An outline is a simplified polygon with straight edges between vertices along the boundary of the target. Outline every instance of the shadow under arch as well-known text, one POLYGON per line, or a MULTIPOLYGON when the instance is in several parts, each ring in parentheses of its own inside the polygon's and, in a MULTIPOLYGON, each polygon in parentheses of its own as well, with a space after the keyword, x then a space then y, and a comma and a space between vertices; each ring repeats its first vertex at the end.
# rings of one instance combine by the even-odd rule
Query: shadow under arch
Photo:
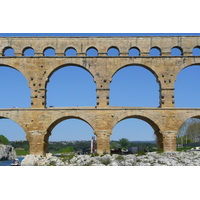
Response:
MULTIPOLYGON (((17 68, 9 65, 1 64, 0 62, 0 71, 1 81, 5 81, 2 83, 0 83, 1 84, 5 85, 4 86, 2 89, 6 90, 3 97, 8 98, 12 101, 7 101, 8 99, 6 100, 7 104, 9 104, 13 103, 13 105, 6 108, 14 107, 12 106, 23 107, 30 107, 31 105, 31 89, 29 86, 28 77, 21 71, 17 68), (19 99, 23 97, 23 99, 19 99), (18 104, 17 102, 18 100, 18 104)), ((2 107, 1 104, 0 107, 2 107)))
POLYGON ((124 117, 123 117, 117 121, 116 122, 113 126, 112 130, 114 129, 117 124, 125 120, 130 119, 138 119, 144 122, 145 122, 150 125, 150 126, 154 131, 155 137, 156 135, 156 140, 158 148, 163 149, 163 137, 160 131, 160 129, 158 125, 151 119, 145 116, 139 115, 132 115, 124 117))
MULTIPOLYGON (((154 95, 147 95, 152 98, 154 98, 151 100, 155 103, 151 103, 151 101, 149 101, 148 100, 148 104, 150 104, 150 106, 146 106, 147 103, 144 102, 142 103, 142 100, 139 104, 146 104, 144 106, 142 105, 136 107, 153 107, 160 107, 160 98, 161 84, 157 74, 156 73, 156 72, 149 67, 145 65, 134 63, 133 65, 132 63, 120 67, 113 73, 111 77, 110 92, 110 105, 117 106, 130 106, 128 105, 115 105, 116 103, 112 104, 113 99, 111 98, 116 99, 115 95, 113 95, 118 93, 119 92, 120 92, 120 87, 117 87, 118 88, 117 91, 112 92, 114 91, 116 87, 113 86, 113 81, 115 77, 115 75, 124 69, 128 70, 132 73, 127 73, 127 75, 129 76, 125 76, 125 72, 123 75, 124 76, 123 79, 125 81, 127 80, 134 81, 138 79, 140 82, 138 85, 134 83, 132 84, 135 84, 134 87, 145 87, 144 84, 141 84, 141 80, 142 81, 147 81, 145 78, 143 73, 146 73, 150 81, 153 85, 152 89, 146 91, 149 92, 151 91, 155 92, 154 95), (137 70, 138 73, 141 73, 141 76, 136 76, 136 79, 134 79, 131 77, 130 77, 133 72, 129 70, 137 70), (146 69, 147 73, 145 71, 146 69)), ((138 98, 142 98, 141 94, 142 95, 146 95, 148 94, 143 91, 145 90, 139 91, 136 88, 136 94, 140 94, 138 96, 138 98)), ((131 93, 133 96, 133 91, 130 85, 127 85, 129 89, 130 88, 131 88, 131 92, 127 91, 129 90, 124 90, 128 88, 123 88, 121 90, 123 89, 123 91, 128 93, 129 96, 129 98, 131 93)), ((116 81, 118 82, 116 83, 121 85, 123 82, 116 81)), ((122 96, 124 95, 120 94, 121 98, 124 97, 122 96)), ((147 99, 146 97, 142 99, 144 100, 147 99)), ((145 85, 148 87, 150 87, 150 85, 145 85)), ((127 100, 129 99, 127 98, 126 98, 127 100)), ((136 99, 137 98, 133 99, 136 100, 136 99)))
POLYGON ((199 77, 200 75, 200 63, 192 63, 186 66, 185 66, 176 73, 176 77, 174 85, 175 90, 174 94, 175 98, 175 107, 188 107, 192 108, 196 107, 200 107, 200 104, 198 100, 200 97, 200 93, 197 91, 199 91, 200 81, 199 77))

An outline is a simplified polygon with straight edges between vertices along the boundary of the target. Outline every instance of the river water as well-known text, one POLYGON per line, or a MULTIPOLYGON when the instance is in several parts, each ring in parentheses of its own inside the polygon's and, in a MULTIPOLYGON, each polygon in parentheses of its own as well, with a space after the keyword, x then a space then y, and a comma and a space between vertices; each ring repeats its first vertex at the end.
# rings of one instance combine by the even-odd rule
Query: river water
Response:
MULTIPOLYGON (((10 166, 10 164, 14 161, 12 160, 8 160, 6 161, 0 161, 0 166, 10 166)), ((18 158, 21 164, 21 161, 25 158, 23 157, 18 157, 18 158)))

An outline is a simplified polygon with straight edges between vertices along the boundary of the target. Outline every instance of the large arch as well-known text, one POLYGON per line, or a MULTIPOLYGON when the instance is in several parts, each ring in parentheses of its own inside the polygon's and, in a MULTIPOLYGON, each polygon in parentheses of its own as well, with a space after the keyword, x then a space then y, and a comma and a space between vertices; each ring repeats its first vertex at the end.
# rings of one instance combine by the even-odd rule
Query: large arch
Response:
POLYGON ((6 117, 0 116, 0 129, 1 131, 0 135, 3 135, 7 137, 9 141, 26 140, 26 133, 22 126, 15 120, 6 117))
POLYGON ((200 77, 200 64, 195 64, 188 66, 187 66, 180 71, 179 72, 177 75, 175 85, 175 107, 200 107, 200 101, 199 103, 200 94, 199 90, 200 82, 199 75, 200 77))
POLYGON ((47 93, 47 107, 50 106, 60 107, 77 106, 96 106, 96 86, 93 77, 89 71, 82 67, 75 65, 71 65, 67 64, 69 65, 64 65, 57 68, 50 74, 49 78, 50 82, 46 86, 48 92, 47 93), (65 92, 64 90, 66 90, 66 94, 65 92))
POLYGON ((3 108, 11 108, 15 107, 24 108, 30 107, 31 103, 31 98, 30 100, 31 92, 26 77, 17 69, 11 66, 5 65, 0 64, 0 84, 4 87, 0 87, 1 95, 2 93, 0 100, 0 107, 3 108))
MULTIPOLYGON (((132 122, 134 126, 137 126, 137 129, 141 129, 139 130, 138 131, 139 136, 140 135, 137 139, 132 137, 131 139, 138 140, 139 137, 140 138, 139 140, 143 141, 147 141, 151 139, 152 141, 156 139, 157 145, 159 148, 163 148, 163 143, 162 145, 163 139, 163 137, 157 124, 151 119, 145 116, 139 115, 129 115, 131 116, 123 117, 116 122, 113 127, 113 131, 114 130, 116 126, 122 122, 123 122, 123 128, 129 128, 130 129, 132 122), (142 133, 142 131, 146 131, 149 133, 142 133), (144 138, 148 136, 148 138, 146 139, 144 138), (133 119, 135 120, 130 120, 133 119), (155 139, 154 137, 155 134, 155 139)), ((115 135, 114 131, 111 136, 111 139, 114 138, 114 133, 115 135)), ((115 132, 117 132, 121 131, 120 129, 115 132)), ((125 135, 129 135, 130 137, 130 133, 125 135)), ((133 136, 135 134, 134 132, 133 136)), ((124 135, 126 134, 121 134, 124 135)), ((122 128, 121 126, 120 128, 122 128)))
POLYGON ((47 152, 48 150, 48 145, 50 141, 69 141, 67 142, 74 141, 90 141, 92 137, 93 135, 94 137, 94 130, 90 123, 80 117, 70 116, 66 117, 62 117, 58 119, 51 124, 47 130, 47 133, 45 137, 44 138, 46 146, 45 148, 47 152), (65 132, 62 131, 65 130, 65 132))
POLYGON ((154 71, 148 67, 147 66, 134 64, 134 65, 129 64, 120 68, 114 73, 112 77, 112 81, 110 85, 110 105, 113 106, 124 106, 147 107, 159 107, 160 97, 159 90, 160 92, 160 82, 158 81, 158 77, 154 71))

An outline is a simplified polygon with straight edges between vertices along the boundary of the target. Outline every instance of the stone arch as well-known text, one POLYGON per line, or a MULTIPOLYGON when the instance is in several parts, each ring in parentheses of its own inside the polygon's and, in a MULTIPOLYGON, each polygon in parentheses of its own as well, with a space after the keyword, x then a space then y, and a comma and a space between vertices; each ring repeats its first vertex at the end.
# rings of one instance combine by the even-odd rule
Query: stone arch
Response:
POLYGON ((4 47, 4 48, 2 52, 2 55, 5 56, 15 56, 15 51, 11 46, 8 46, 4 47), (6 53, 9 49, 11 52, 12 50, 11 55, 7 55, 7 53, 6 53))
POLYGON ((133 66, 137 66, 142 67, 146 69, 152 73, 155 77, 158 82, 158 76, 156 72, 151 68, 146 65, 138 63, 131 63, 124 65, 116 69, 118 70, 114 71, 114 72, 111 76, 112 79, 116 73, 120 70, 126 67, 133 66))
POLYGON ((28 56, 26 55, 25 55, 27 51, 31 50, 32 51, 32 55, 30 56, 34 56, 35 52, 33 48, 29 46, 27 47, 25 47, 22 52, 23 57, 24 56, 28 56))
POLYGON ((116 121, 114 123, 112 129, 113 131, 113 129, 118 123, 127 119, 138 119, 143 121, 150 125, 154 131, 155 136, 156 134, 157 140, 157 144, 159 148, 163 148, 163 135, 161 133, 160 128, 158 124, 154 122, 154 120, 147 116, 138 115, 136 114, 137 115, 122 116, 118 117, 116 121))
POLYGON ((183 49, 179 46, 175 46, 171 48, 171 56, 183 56, 183 49), (172 51, 176 50, 175 51, 175 52, 172 51))
POLYGON ((161 56, 161 49, 159 47, 155 46, 154 46, 150 49, 149 54, 151 56, 161 56))
POLYGON ((192 51, 192 56, 200 56, 200 46, 198 45, 199 46, 195 46, 192 51))
POLYGON ((129 50, 129 56, 140 56, 140 49, 137 47, 131 47, 129 50))
MULTIPOLYGON (((12 116, 6 116, 0 115, 0 121, 2 119, 9 120, 10 121, 8 125, 6 125, 5 121, 3 124, 7 126, 9 126, 10 122, 13 123, 14 122, 16 126, 17 124, 17 128, 19 128, 18 130, 15 129, 15 131, 18 131, 20 130, 19 129, 22 129, 19 131, 21 131, 23 131, 25 135, 24 135, 26 139, 28 138, 27 135, 26 125, 22 124, 21 120, 18 118, 16 118, 12 116)), ((2 133, 2 132, 1 130, 1 134, 5 135, 2 133)), ((14 132, 13 134, 15 134, 14 132)))
MULTIPOLYGON (((48 106, 56 106, 53 104, 57 104, 58 107, 72 107, 77 106, 75 107, 84 106, 96 106, 96 84, 94 78, 94 76, 85 68, 79 65, 69 64, 65 65, 62 65, 55 69, 50 73, 48 77, 48 81, 46 81, 46 83, 45 87, 48 91, 46 98, 48 106), (51 86, 54 83, 60 83, 60 88, 64 88, 64 84, 54 79, 57 82, 51 82, 52 84, 48 84, 53 74, 63 68, 67 68, 63 70, 63 76, 66 72, 66 76, 68 76, 69 80, 71 78, 67 74, 74 72, 71 77, 75 77, 65 86, 69 86, 70 87, 65 87, 69 93, 67 94, 71 94, 73 93, 75 95, 70 95, 67 97, 68 96, 54 89, 49 91, 48 86, 51 86), (56 98, 54 101, 53 98, 53 93, 56 93, 55 92, 59 95, 61 95, 60 101, 56 102, 56 98), (77 90, 72 90, 70 84, 70 83, 74 82, 73 83, 77 90), (88 95, 88 96, 83 94, 84 90, 88 95), (86 98, 88 98, 89 95, 91 99, 87 101, 86 98), (81 79, 81 73, 85 79, 81 79), (76 78, 80 77, 80 79, 76 78), (90 93, 86 92, 90 91, 90 93), (88 83, 88 85, 85 84, 88 83), (76 83, 79 82, 78 84, 76 83), (82 84, 79 83, 81 82, 82 84), (73 103, 72 101, 73 98, 73 103)), ((57 77, 55 75, 52 79, 52 81, 54 77, 57 77)), ((64 80, 68 81, 67 79, 64 80)))
POLYGON ((79 64, 73 63, 65 63, 67 64, 63 64, 54 68, 52 71, 50 71, 47 77, 48 77, 46 82, 45 87, 46 87, 48 82, 49 82, 50 77, 57 71, 62 68, 70 66, 79 67, 87 71, 88 73, 89 71, 89 73, 93 78, 93 80, 95 76, 93 74, 90 70, 79 64))
POLYGON ((65 56, 72 56, 67 54, 69 53, 67 52, 73 51, 73 56, 77 56, 77 50, 73 47, 69 47, 65 49, 67 50, 64 51, 65 56))
POLYGON ((92 123, 88 121, 89 120, 82 118, 84 117, 80 117, 71 115, 69 116, 63 116, 57 119, 56 119, 52 122, 51 123, 48 127, 47 130, 47 134, 52 132, 53 128, 61 122, 69 119, 76 119, 81 120, 85 122, 94 130, 92 123))
MULTIPOLYGON (((32 90, 31 92, 31 90, 28 83, 28 79, 23 72, 22 72, 18 69, 12 66, 7 65, 3 64, 0 63, 0 70, 2 66, 3 67, 13 69, 14 72, 15 70, 20 73, 19 74, 18 78, 23 81, 23 87, 24 85, 23 89, 26 89, 26 92, 29 92, 29 95, 25 94, 27 105, 30 105, 27 107, 30 107, 31 103, 31 98, 30 98, 32 90)), ((8 82, 13 84, 12 85, 11 92, 13 88, 14 82, 12 82, 12 75, 11 77, 12 71, 11 74, 7 73, 5 74, 11 79, 7 79, 4 81, 10 81, 8 82)), ((19 100, 18 98, 18 104, 18 105, 15 104, 14 104, 11 106, 8 107, 10 108, 14 106, 14 107, 18 107, 22 108, 21 107, 20 105, 19 107, 19 103, 21 105, 20 101, 19 100)), ((17 90, 22 88, 17 87, 17 83, 16 85, 15 83, 16 90, 14 91, 19 91, 17 90)), ((18 97, 20 97, 20 94, 12 94, 18 97)), ((6 95, 9 94, 10 91, 6 91, 6 95)), ((17 101, 16 102, 17 99, 15 99, 16 103, 17 101)), ((18 83, 21 84, 21 82, 18 83)), ((24 103, 24 102, 22 103, 23 105, 24 103)), ((23 100, 25 100, 24 98, 23 100)), ((8 108, 7 106, 6 108, 8 108)), ((23 93, 22 94, 23 96, 23 93)), ((10 99, 10 96, 9 97, 10 99)))
POLYGON ((56 52, 54 48, 50 46, 46 47, 43 51, 43 56, 55 56, 56 54, 56 52), (48 50, 52 51, 51 52, 50 55, 45 55, 48 50))
POLYGON ((107 52, 107 56, 119 56, 120 54, 119 48, 115 46, 112 46, 108 48, 107 52), (114 53, 111 52, 114 51, 114 53))
MULTIPOLYGON (((141 102, 139 107, 159 107, 160 105, 160 98, 161 84, 158 78, 158 75, 150 68, 144 65, 133 63, 135 64, 129 64, 121 67, 116 70, 113 74, 111 78, 110 91, 110 105, 112 105, 112 94, 115 94, 111 92, 114 90, 112 90, 113 78, 117 72, 119 72, 121 69, 129 67, 137 67, 145 69, 150 72, 150 74, 146 74, 150 77, 152 77, 151 80, 151 81, 154 85, 156 88, 158 85, 158 89, 156 89, 156 93, 154 94, 157 95, 157 102, 156 102, 155 98, 153 101, 155 105, 153 106, 143 106, 141 102), (152 82, 153 80, 154 82, 154 83, 152 82), (155 80, 154 78, 155 76, 155 80), (151 76, 152 75, 154 76, 151 76)), ((143 92, 137 97, 140 98, 142 97, 140 96, 146 94, 143 92)), ((116 106, 133 106, 131 105, 113 105, 116 106)), ((122 92, 128 92, 127 90, 123 90, 122 92)), ((130 78, 126 80, 132 80, 134 80, 129 77, 130 78)), ((119 88, 115 93, 120 91, 119 88)), ((116 83, 122 84, 119 81, 116 83)), ((142 71, 140 70, 138 71, 142 73, 142 71)), ((140 82, 142 81, 140 80, 139 80, 140 82)), ((130 88, 129 85, 128 87, 130 88)), ((151 90, 154 91, 155 91, 155 90, 151 90)), ((125 80, 127 79, 123 79, 125 80)), ((137 89, 136 91, 138 91, 137 89)), ((138 92, 137 94, 139 94, 138 92)), ((114 104, 116 104, 115 102, 114 104)), ((124 104, 123 102, 122 104, 124 104)), ((152 98, 152 95, 151 96, 152 98)), ((153 97, 154 99, 154 96, 153 97)))
POLYGON ((93 47, 89 47, 86 51, 86 56, 98 56, 98 52, 97 48, 96 48, 92 46, 93 47))
POLYGON ((176 78, 176 82, 174 83, 175 91, 175 102, 176 106, 175 107, 200 107, 200 103, 196 102, 194 101, 197 100, 199 97, 200 93, 196 92, 195 94, 195 89, 195 87, 197 92, 198 90, 200 83, 197 85, 199 81, 200 65, 200 63, 194 63, 196 64, 192 64, 185 66, 181 69, 180 68, 178 72, 177 70, 176 78), (185 106, 187 105, 187 103, 182 103, 185 105, 181 106, 177 106, 177 102, 178 100, 178 105, 181 99, 185 99, 185 102, 187 101, 189 104, 189 106, 185 106), (193 70, 189 73, 186 73, 186 70, 193 70), (183 76, 181 80, 179 76, 183 76), (197 105, 199 106, 194 106, 194 104, 197 105), (193 98, 193 103, 191 101, 193 98), (195 98, 194 94, 195 95, 197 96, 195 98), (189 78, 188 80, 187 82, 187 78, 189 78), (193 69, 191 68, 194 67, 193 69), (184 81, 183 79, 184 76, 184 81), (184 87, 184 92, 183 90, 184 87), (186 93, 187 91, 187 95, 186 93), (193 106, 191 105, 193 104, 193 106), (189 69, 190 68, 192 69, 189 69), (189 100, 186 100, 187 99, 189 100))

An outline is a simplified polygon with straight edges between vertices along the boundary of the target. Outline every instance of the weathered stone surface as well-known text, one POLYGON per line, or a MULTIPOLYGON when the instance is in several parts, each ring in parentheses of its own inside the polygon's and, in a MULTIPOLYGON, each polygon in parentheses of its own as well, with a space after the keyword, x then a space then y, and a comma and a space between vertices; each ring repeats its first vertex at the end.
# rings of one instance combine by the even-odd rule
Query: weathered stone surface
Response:
POLYGON ((15 121, 23 128, 26 133, 26 137, 30 145, 30 155, 36 155, 45 156, 48 148, 48 142, 51 132, 56 125, 64 120, 72 118, 80 119, 88 123, 93 129, 97 137, 97 151, 101 154, 105 152, 109 154, 110 148, 110 136, 115 125, 123 119, 132 118, 137 118, 145 121, 153 128, 157 136, 158 146, 168 152, 176 151, 175 139, 176 133, 183 122, 189 118, 196 117, 200 117, 200 108, 174 108, 174 87, 177 75, 183 68, 200 63, 200 56, 192 56, 193 47, 200 46, 200 37, 196 36, 150 37, 139 37, 26 37, 0 38, 0 65, 12 67, 20 72, 26 77, 31 93, 30 102, 31 108, 16 108, 0 109, 0 118, 8 118, 15 121), (46 108, 46 91, 49 80, 53 73, 61 68, 72 64, 82 68, 89 72, 92 76, 96 85, 96 106, 90 107, 78 107, 46 108), (110 84, 114 75, 119 70, 130 65, 138 65, 143 67, 150 71, 155 77, 159 85, 159 104, 157 108, 153 108, 144 107, 140 108, 136 107, 112 107, 109 105, 110 89, 110 84), (172 47, 178 47, 183 50, 181 56, 171 56, 170 54, 172 47), (50 46, 55 50, 55 56, 44 57, 44 53, 45 49, 50 46), (72 46, 77 52, 77 56, 65 56, 64 51, 72 46), (107 52, 110 47, 117 47, 119 54, 118 56, 107 56, 107 52), (98 51, 98 56, 87 56, 86 53, 89 47, 95 47, 98 51), (13 48, 15 53, 14 57, 6 57, 3 52, 9 47, 13 48), (35 56, 24 56, 24 52, 28 47, 34 48, 35 56), (132 48, 137 48, 140 52, 140 56, 130 56, 128 51, 132 48), (149 51, 155 47, 160 50, 160 56, 150 56, 149 51))
POLYGON ((10 145, 6 145, 0 144, 0 160, 12 160, 16 158, 16 151, 15 153, 14 147, 13 147, 10 145))

